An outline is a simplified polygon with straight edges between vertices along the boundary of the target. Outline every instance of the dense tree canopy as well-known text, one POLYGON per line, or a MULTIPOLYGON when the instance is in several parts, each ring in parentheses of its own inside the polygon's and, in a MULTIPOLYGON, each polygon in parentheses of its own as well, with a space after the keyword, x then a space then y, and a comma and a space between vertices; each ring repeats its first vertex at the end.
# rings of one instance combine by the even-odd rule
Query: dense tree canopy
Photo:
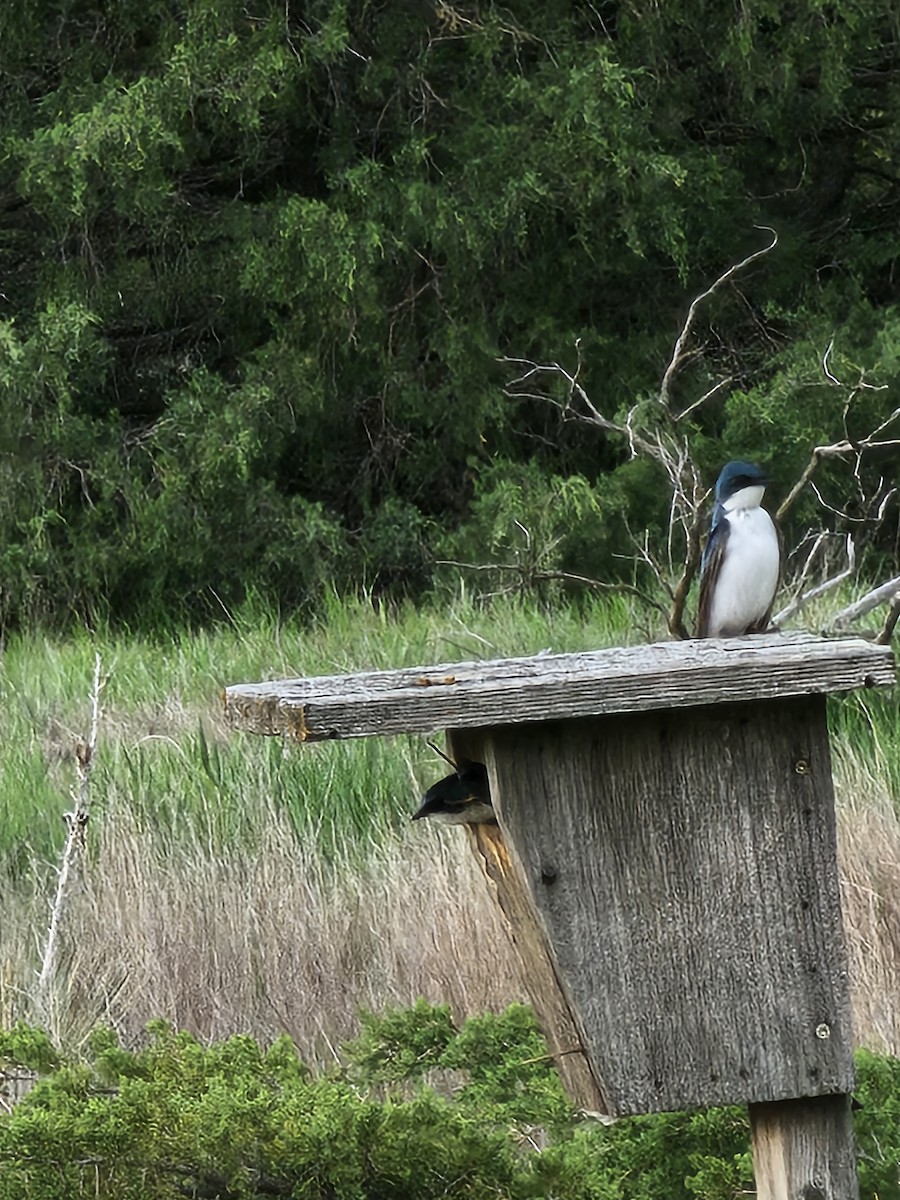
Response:
POLYGON ((417 591, 429 586, 438 554, 491 558, 515 535, 513 517, 558 537, 557 561, 579 571, 609 574, 624 543, 623 509, 638 529, 660 523, 666 506, 661 483, 614 438, 560 421, 551 405, 505 397, 503 355, 572 362, 580 337, 584 386, 608 412, 624 411, 656 390, 690 299, 765 239, 759 224, 778 230, 778 248, 707 305, 677 387, 686 404, 726 374, 732 382, 692 416, 694 445, 711 478, 724 457, 751 454, 770 464, 786 489, 818 440, 869 430, 891 411, 900 378, 900 318, 894 274, 900 252, 900 18, 877 0, 751 0, 737 7, 701 0, 442 4, 439 0, 124 0, 110 7, 85 0, 41 0, 0 10, 0 388, 0 604, 5 622, 44 615, 140 620, 238 602, 250 587, 288 606, 308 601, 324 581, 417 591), (833 336, 832 372, 855 381, 861 371, 892 390, 859 392, 842 416, 847 391, 829 384, 819 364, 833 336))

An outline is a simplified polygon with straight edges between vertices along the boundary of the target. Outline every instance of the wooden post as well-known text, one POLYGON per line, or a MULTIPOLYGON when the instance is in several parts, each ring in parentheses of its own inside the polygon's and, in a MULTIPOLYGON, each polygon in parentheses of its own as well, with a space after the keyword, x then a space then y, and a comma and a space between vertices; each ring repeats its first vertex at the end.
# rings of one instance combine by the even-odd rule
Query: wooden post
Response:
POLYGON ((749 1105, 754 1168, 758 1200, 856 1200, 859 1196, 849 1096, 838 1095, 749 1105))
POLYGON ((615 1115, 727 1103, 748 1103, 760 1200, 853 1200, 857 1193, 848 1095, 853 1085, 849 997, 836 861, 835 822, 823 694, 894 682, 890 650, 854 639, 837 642, 792 635, 677 643, 596 652, 238 686, 226 690, 226 716, 236 728, 308 741, 445 728, 454 754, 486 762, 498 824, 468 830, 522 959, 527 987, 566 1086, 582 1107, 615 1115))

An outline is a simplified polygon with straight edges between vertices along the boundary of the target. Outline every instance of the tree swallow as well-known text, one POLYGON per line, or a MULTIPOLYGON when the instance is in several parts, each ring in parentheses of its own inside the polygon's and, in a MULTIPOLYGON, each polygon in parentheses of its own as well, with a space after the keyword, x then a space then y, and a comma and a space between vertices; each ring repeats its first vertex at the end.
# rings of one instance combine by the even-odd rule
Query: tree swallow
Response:
POLYGON ((411 819, 430 818, 444 824, 474 824, 497 823, 491 804, 487 770, 484 764, 463 759, 453 773, 440 780, 428 789, 419 808, 411 819))
POLYGON ((758 466, 740 461, 731 461, 723 468, 717 481, 711 527, 702 558, 697 637, 728 637, 765 632, 768 627, 781 570, 781 536, 772 518, 761 505, 768 478, 758 466))

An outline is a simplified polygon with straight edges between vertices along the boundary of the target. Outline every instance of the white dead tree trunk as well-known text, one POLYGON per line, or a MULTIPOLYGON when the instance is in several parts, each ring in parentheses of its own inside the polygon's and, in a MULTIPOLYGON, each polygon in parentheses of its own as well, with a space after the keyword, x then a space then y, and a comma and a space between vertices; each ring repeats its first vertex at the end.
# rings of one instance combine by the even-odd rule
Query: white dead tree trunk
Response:
POLYGON ((101 658, 99 652, 95 657, 94 672, 90 696, 91 706, 91 723, 88 738, 76 743, 75 752, 78 781, 71 791, 73 809, 62 815, 67 827, 67 835, 58 872, 56 892, 52 905, 37 987, 37 1008, 45 1020, 49 1017, 53 987, 56 977, 60 935, 70 893, 70 876, 80 851, 84 850, 89 813, 90 781, 95 757, 100 716, 100 695, 103 684, 101 677, 101 658))

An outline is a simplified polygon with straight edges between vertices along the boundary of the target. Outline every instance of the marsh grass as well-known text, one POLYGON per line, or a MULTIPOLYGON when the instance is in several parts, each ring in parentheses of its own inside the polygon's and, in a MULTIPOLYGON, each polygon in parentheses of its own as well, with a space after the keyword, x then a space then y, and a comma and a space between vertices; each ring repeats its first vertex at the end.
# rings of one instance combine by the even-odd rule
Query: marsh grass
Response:
MULTIPOLYGON (((524 996, 514 953, 462 831, 410 825, 409 817, 427 785, 447 770, 421 738, 367 739, 302 747, 227 732, 220 719, 222 686, 239 681, 591 648, 660 636, 619 600, 543 609, 505 602, 481 608, 462 595, 442 611, 388 610, 364 600, 329 604, 321 621, 311 627, 247 612, 225 627, 156 641, 122 637, 15 637, 5 649, 0 691, 7 726, 0 752, 0 1025, 31 1015, 35 978, 64 827, 61 817, 74 776, 71 748, 88 719, 87 695, 95 650, 101 651, 107 676, 88 845, 69 910, 51 1023, 64 1043, 76 1046, 99 1020, 115 1026, 127 1041, 159 1014, 207 1039, 242 1030, 267 1039, 286 1029, 309 1059, 322 1062, 355 1031, 358 1008, 410 1003, 417 997, 450 1002, 459 1018, 524 996)), ((865 693, 831 704, 844 904, 851 955, 857 1037, 877 1050, 900 1051, 900 1019, 895 1013, 900 944, 900 851, 897 698, 865 693)))

